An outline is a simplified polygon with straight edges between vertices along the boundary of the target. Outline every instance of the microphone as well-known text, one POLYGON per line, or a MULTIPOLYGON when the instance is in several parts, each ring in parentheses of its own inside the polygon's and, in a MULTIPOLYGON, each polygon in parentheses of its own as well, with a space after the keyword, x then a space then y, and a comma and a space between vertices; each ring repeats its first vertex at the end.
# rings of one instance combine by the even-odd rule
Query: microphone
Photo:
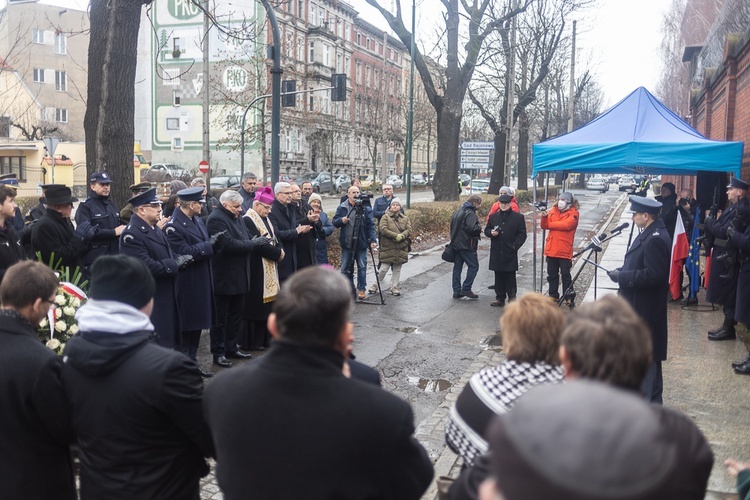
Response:
POLYGON ((612 234, 621 232, 623 230, 629 227, 629 223, 628 222, 624 222, 624 223, 617 227, 611 231, 612 234))

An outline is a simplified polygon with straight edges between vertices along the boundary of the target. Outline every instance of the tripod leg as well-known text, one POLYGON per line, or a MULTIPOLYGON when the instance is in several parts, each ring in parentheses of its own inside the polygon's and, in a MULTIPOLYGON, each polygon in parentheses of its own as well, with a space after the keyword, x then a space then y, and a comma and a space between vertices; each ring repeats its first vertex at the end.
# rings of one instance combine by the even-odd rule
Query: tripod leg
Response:
POLYGON ((376 281, 381 301, 381 304, 385 304, 384 296, 382 291, 381 284, 379 278, 379 272, 376 263, 372 246, 370 245, 369 250, 371 258, 372 258, 376 281))

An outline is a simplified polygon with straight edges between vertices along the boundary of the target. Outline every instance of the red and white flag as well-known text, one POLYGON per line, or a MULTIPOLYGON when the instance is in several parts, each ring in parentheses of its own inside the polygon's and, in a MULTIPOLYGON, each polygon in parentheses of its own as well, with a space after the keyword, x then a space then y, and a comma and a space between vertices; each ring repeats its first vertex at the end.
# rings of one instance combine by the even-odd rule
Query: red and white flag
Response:
POLYGON ((676 222, 674 235, 672 243, 669 284, 672 298, 676 300, 680 297, 682 284, 680 279, 681 277, 681 271, 689 254, 689 243, 681 216, 679 214, 676 218, 676 222))

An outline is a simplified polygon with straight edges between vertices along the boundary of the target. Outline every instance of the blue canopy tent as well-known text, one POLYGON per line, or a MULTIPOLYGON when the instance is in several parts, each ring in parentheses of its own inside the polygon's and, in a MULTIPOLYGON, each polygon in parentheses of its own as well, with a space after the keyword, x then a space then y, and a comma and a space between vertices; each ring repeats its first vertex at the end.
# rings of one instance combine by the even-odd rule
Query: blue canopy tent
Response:
MULTIPOLYGON (((551 139, 533 146, 533 179, 540 173, 560 172, 694 175, 699 171, 718 172, 730 172, 739 178, 742 164, 743 142, 710 141, 665 106, 643 87, 639 87, 617 104, 584 126, 574 131, 551 139)), ((533 236, 534 245, 533 272, 536 278, 536 261, 537 235, 535 230, 533 236)), ((536 211, 533 216, 535 228, 537 225, 536 211)), ((534 201, 536 204, 536 190, 534 190, 534 201)))
POLYGON ((643 87, 639 87, 620 102, 581 128, 533 146, 533 177, 542 172, 568 172, 662 174, 686 175, 698 171, 712 171, 731 172, 739 178, 743 151, 743 142, 726 142, 707 139, 671 111, 643 87))

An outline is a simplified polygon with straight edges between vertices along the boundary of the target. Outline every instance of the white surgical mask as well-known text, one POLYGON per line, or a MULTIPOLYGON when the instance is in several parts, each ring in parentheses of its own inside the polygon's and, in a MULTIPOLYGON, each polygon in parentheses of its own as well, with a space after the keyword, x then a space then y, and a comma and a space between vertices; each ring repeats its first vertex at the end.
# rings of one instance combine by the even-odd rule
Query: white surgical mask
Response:
POLYGON ((559 200, 557 204, 557 205, 560 210, 564 210, 566 208, 567 204, 567 202, 563 200, 559 200))

